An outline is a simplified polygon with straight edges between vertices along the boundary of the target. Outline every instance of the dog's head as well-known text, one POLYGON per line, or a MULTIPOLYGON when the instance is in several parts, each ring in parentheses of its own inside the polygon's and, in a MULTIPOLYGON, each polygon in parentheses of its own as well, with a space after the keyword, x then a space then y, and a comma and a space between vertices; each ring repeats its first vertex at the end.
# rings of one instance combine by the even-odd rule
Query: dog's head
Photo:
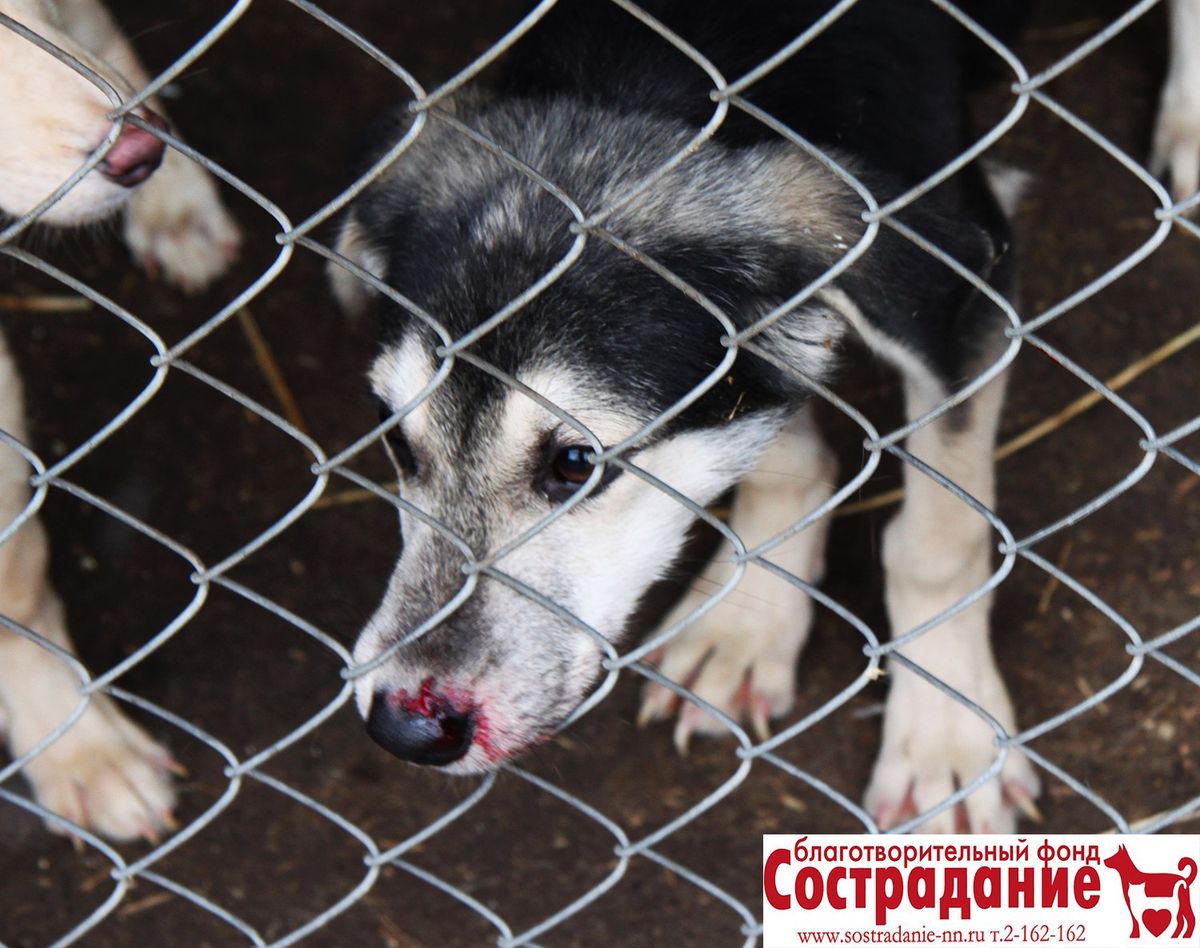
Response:
MULTIPOLYGON (((846 292, 822 290, 757 334, 724 371, 729 329, 712 311, 715 307, 737 330, 750 325, 807 285, 851 246, 865 228, 848 188, 798 149, 785 143, 730 149, 712 142, 606 218, 603 225, 634 253, 580 226, 564 202, 436 116, 406 154, 359 198, 342 230, 338 251, 406 297, 407 308, 340 269, 332 270, 335 291, 353 309, 373 300, 380 306, 384 342, 370 376, 385 417, 393 418, 386 440, 399 472, 403 550, 380 606, 360 636, 354 658, 372 666, 356 680, 358 705, 374 738, 400 756, 469 773, 493 765, 552 733, 582 701, 647 588, 670 568, 696 515, 674 492, 703 507, 750 469, 806 389, 802 379, 827 379, 851 304, 846 292), (519 298, 525 302, 454 355, 453 343, 519 298), (626 444, 619 463, 592 466, 598 450, 626 444), (643 428, 706 387, 704 393, 647 434, 643 428), (571 262, 529 299, 522 296, 567 258, 571 262)), ((615 114, 562 101, 508 102, 482 107, 464 120, 564 191, 588 215, 611 204, 688 142, 693 130, 666 120, 615 114)), ((888 301, 912 313, 902 290, 888 301)))
MULTIPOLYGON (((96 81, 0 22, 0 212, 16 217, 31 210, 66 182, 108 138, 112 130, 113 103, 104 88, 105 83, 122 100, 134 93, 129 83, 111 64, 102 61, 69 36, 55 20, 55 6, 31 0, 0 0, 1 11, 96 74, 96 81)), ((152 134, 127 122, 101 162, 40 216, 42 222, 57 225, 73 225, 101 219, 116 211, 135 187, 155 170, 163 157, 164 144, 152 134)), ((165 128, 165 122, 146 109, 141 116, 153 126, 165 128)))
MULTIPOLYGON (((402 553, 379 608, 358 639, 356 661, 379 663, 356 681, 358 705, 376 739, 402 757, 469 773, 494 765, 553 732, 582 700, 646 590, 672 566, 696 514, 670 490, 703 507, 733 484, 771 440, 803 385, 765 360, 742 353, 709 390, 666 424, 639 438, 643 428, 704 385, 726 357, 726 325, 689 295, 698 291, 737 327, 746 326, 806 284, 855 235, 839 231, 844 199, 832 177, 785 147, 734 152, 713 145, 607 219, 605 228, 652 261, 651 267, 593 233, 579 247, 575 217, 562 202, 442 121, 434 120, 406 156, 358 201, 342 230, 338 250, 431 315, 447 335, 380 295, 384 345, 369 374, 384 417, 394 420, 385 440, 400 476, 402 553), (442 346, 475 329, 538 281, 574 248, 579 256, 543 290, 452 358, 442 346), (637 468, 592 463, 598 451, 630 440, 620 458, 637 468), (689 291, 673 285, 652 268, 662 266, 688 283, 689 291)), ((588 212, 604 207, 689 140, 690 129, 558 103, 489 106, 467 120, 553 182, 588 212)), ((756 341, 809 379, 828 376, 841 323, 828 306, 814 301, 779 322, 756 341)), ((334 289, 352 309, 372 299, 362 283, 335 268, 334 289)))

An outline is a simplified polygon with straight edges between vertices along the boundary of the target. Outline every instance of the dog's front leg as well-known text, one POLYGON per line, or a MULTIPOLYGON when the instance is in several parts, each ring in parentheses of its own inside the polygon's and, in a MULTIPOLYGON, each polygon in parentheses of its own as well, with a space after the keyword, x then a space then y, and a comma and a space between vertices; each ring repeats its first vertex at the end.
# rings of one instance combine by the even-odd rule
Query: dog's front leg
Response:
MULTIPOLYGON (((793 705, 797 659, 809 633, 813 605, 804 590, 751 562, 738 585, 719 604, 679 632, 665 647, 659 670, 670 679, 688 685, 693 692, 735 720, 748 720, 760 737, 767 737, 767 721, 787 713, 793 705)), ((789 423, 738 487, 729 524, 748 549, 769 539, 826 501, 833 493, 836 466, 831 453, 821 440, 807 409, 789 423)), ((772 550, 764 558, 809 583, 818 581, 823 567, 824 543, 829 519, 825 516, 772 550)), ((730 545, 725 544, 665 622, 671 625, 704 603, 733 575, 730 545)), ((683 702, 675 732, 675 744, 684 752, 692 732, 724 734, 728 729, 694 703, 683 702)), ((668 716, 679 702, 672 690, 652 683, 645 689, 639 723, 668 716)))
POLYGON ((1169 175, 1173 197, 1179 202, 1192 195, 1200 184, 1200 0, 1172 0, 1170 7, 1170 63, 1163 89, 1155 128, 1150 168, 1158 176, 1169 175))
MULTIPOLYGON (((993 728, 970 708, 899 663, 892 660, 881 750, 866 797, 866 806, 882 829, 888 828, 939 803, 990 767, 998 755, 993 728)), ((988 521, 943 486, 910 465, 905 465, 904 507, 886 529, 883 551, 887 585, 887 605, 894 636, 914 629, 983 585, 991 572, 991 528, 988 521)), ((904 656, 989 712, 1010 734, 1015 731, 1015 715, 990 649, 988 630, 989 595, 947 619, 899 649, 904 656)), ((994 505, 994 481, 991 456, 1003 393, 1003 379, 992 382, 963 407, 912 433, 906 449, 989 508, 994 505)), ((965 800, 966 826, 976 832, 1007 833, 1015 829, 1016 807, 1029 808, 1040 784, 1025 756, 1010 751, 998 779, 990 781, 965 800)), ((918 416, 938 401, 912 381, 905 386, 910 418, 918 416)), ((952 832, 963 823, 951 807, 923 824, 924 831, 952 832)))
MULTIPOLYGON (((154 837, 171 823, 174 794, 168 773, 173 764, 169 755, 122 715, 108 696, 93 694, 84 713, 65 732, 22 767, 38 801, 49 810, 113 838, 154 837)), ((14 757, 22 756, 69 717, 80 703, 79 680, 66 663, 43 646, 0 625, 0 717, 7 726, 9 747, 14 757)), ((63 649, 71 650, 62 607, 46 576, 48 545, 40 522, 30 519, 0 546, 0 615, 63 649)), ((28 468, 23 458, 6 445, 0 444, 0 530, 15 520, 29 502, 28 468)), ((0 429, 24 442, 20 380, 0 334, 0 429)))
MULTIPOLYGON (((223 273, 237 253, 240 240, 239 230, 222 204, 212 177, 198 164, 168 146, 161 167, 132 195, 125 214, 125 237, 132 253, 149 273, 160 273, 171 283, 189 291, 198 290, 223 273)), ((61 25, 76 41, 117 70, 140 92, 151 79, 105 8, 96 0, 72 0, 56 5, 61 25)), ((154 97, 147 104, 162 115, 161 102, 154 97)))

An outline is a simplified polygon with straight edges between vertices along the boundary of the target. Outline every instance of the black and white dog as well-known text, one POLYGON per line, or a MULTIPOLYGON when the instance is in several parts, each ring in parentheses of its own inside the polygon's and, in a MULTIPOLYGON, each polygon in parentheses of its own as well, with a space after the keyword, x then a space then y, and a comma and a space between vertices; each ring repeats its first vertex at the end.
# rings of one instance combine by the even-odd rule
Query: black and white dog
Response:
MULTIPOLYGON (((356 698, 373 737, 400 757, 466 774, 494 766, 556 731, 600 673, 604 641, 617 642, 646 589, 672 566, 696 515, 645 475, 702 506, 738 483, 730 525, 748 549, 769 539, 831 497, 836 472, 806 409, 813 382, 834 377, 842 337, 853 333, 902 372, 909 417, 928 412, 997 358, 1005 342, 1002 310, 960 274, 885 225, 855 265, 752 338, 715 386, 644 436, 643 428, 697 391, 727 356, 730 329, 745 330, 838 262, 867 229, 858 194, 804 149, 735 108, 715 136, 630 200, 623 197, 690 141, 715 112, 712 75, 610 0, 563 0, 514 50, 494 96, 461 96, 358 201, 343 228, 338 249, 461 338, 527 291, 585 238, 580 256, 528 303, 463 348, 442 380, 446 341, 424 319, 379 295, 384 340, 370 379, 393 423, 386 438, 401 477, 403 551, 380 607, 358 640, 358 661, 387 657, 359 679, 356 698), (565 201, 454 125, 472 128, 562 190, 565 201), (596 448, 618 445, 634 472, 612 461, 594 471, 596 448), (616 204, 599 231, 572 212, 571 201, 584 217, 616 204), (469 553, 500 572, 463 572, 469 553)), ((919 183, 970 146, 963 96, 983 45, 927 0, 863 0, 797 55, 748 88, 745 98, 849 168, 881 204, 919 183)), ((753 564, 734 592, 668 642, 659 668, 732 718, 748 720, 759 733, 793 705, 796 665, 813 609, 802 589, 753 564)), ((995 761, 994 730, 980 716, 895 662, 882 744, 866 804, 881 828, 934 806, 995 761)), ((908 469, 905 506, 887 529, 884 547, 890 621, 897 634, 915 628, 987 581, 994 539, 988 521, 931 478, 908 469)), ((640 6, 732 79, 755 67, 828 10, 824 1, 653 0, 640 6)), ((1012 280, 1007 220, 980 169, 972 164, 898 215, 898 220, 1003 294, 1012 280)), ((986 596, 903 647, 902 654, 979 704, 1012 733, 1015 715, 989 649, 986 596)), ((991 455, 1004 382, 995 380, 968 402, 910 435, 906 449, 989 507, 994 503, 991 455)), ((1014 751, 996 779, 967 798, 964 816, 974 830, 1008 832, 1039 790, 1028 760, 1014 751)), ((810 583, 822 574, 824 520, 773 547, 766 559, 810 583)), ((675 740, 727 729, 695 704, 682 703, 675 740)), ((970 1, 962 7, 988 30, 1008 31, 1012 4, 970 1)), ((717 555, 707 591, 688 595, 669 621, 688 615, 732 574, 728 556, 717 555)), ((652 684, 643 695, 643 720, 668 716, 679 704, 671 690, 652 684)), ((373 295, 364 282, 335 267, 334 287, 347 305, 361 307, 373 295)), ((378 128, 376 158, 407 128, 412 115, 401 111, 378 128)), ((927 826, 952 831, 956 814, 943 811, 927 826)))
MULTIPOLYGON (((648 0, 639 7, 709 60, 702 66, 611 0, 562 0, 511 52, 494 92, 460 94, 351 208, 338 247, 361 270, 332 266, 333 287, 348 308, 378 307, 384 340, 369 377, 389 419, 386 441, 401 478, 403 551, 380 605, 357 643, 357 701, 373 738, 401 758, 465 774, 489 769, 556 731, 585 697, 648 587, 672 567, 698 509, 737 483, 730 525, 748 550, 775 537, 832 497, 835 469, 806 409, 811 387, 836 375, 841 339, 854 335, 901 372, 909 419, 926 414, 998 359, 1007 323, 998 300, 1012 287, 1011 235, 997 193, 974 163, 897 214, 895 220, 957 262, 940 261, 890 226, 881 227, 863 257, 728 356, 731 340, 836 264, 865 234, 863 198, 809 152, 736 107, 710 142, 687 148, 715 111, 713 68, 730 81, 759 65, 831 9, 826 0, 648 0), (648 187, 639 184, 680 151, 690 153, 648 187), (375 293, 363 270, 402 295, 375 293)), ((971 146, 963 95, 990 55, 980 40, 927 0, 861 0, 800 52, 749 86, 744 98, 848 168, 881 205, 912 188, 971 146)), ((771 547, 772 571, 752 563, 733 593, 683 627, 662 650, 660 672, 759 734, 793 706, 796 664, 811 622, 811 599, 779 572, 816 583, 822 570, 825 519, 771 547)), ((899 662, 892 662, 882 745, 865 802, 881 829, 925 812, 983 773, 999 755, 991 723, 899 662)), ((893 633, 913 630, 982 587, 990 575, 994 533, 985 517, 917 467, 905 465, 905 502, 882 543, 893 633)), ((989 645, 986 595, 901 646, 901 654, 980 706, 1011 735, 1016 719, 989 645)), ((1181 199, 1195 189, 1200 141, 1200 2, 1175 0, 1171 60, 1150 163, 1181 199)), ((995 503, 991 455, 1005 383, 1002 376, 907 438, 906 450, 988 508, 995 503)), ((1013 750, 995 779, 923 823, 927 830, 1009 832, 1040 790, 1027 758, 1013 750)), ((714 716, 655 683, 644 690, 642 721, 678 714, 675 743, 683 750, 692 732, 726 732, 714 716)), ((728 545, 667 621, 671 625, 699 610, 734 573, 728 545)), ((994 36, 1011 38, 1024 4, 965 0, 958 7, 994 36)), ((373 161, 411 128, 412 114, 401 109, 375 129, 373 161)))

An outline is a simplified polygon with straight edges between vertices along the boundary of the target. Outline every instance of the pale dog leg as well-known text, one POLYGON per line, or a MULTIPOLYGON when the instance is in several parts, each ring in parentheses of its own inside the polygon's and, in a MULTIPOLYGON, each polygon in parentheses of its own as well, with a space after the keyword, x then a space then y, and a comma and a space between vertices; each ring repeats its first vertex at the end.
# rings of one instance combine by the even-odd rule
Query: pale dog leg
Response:
MULTIPOLYGON (((114 838, 152 837, 171 824, 174 793, 166 770, 173 766, 169 755, 124 717, 109 698, 97 694, 73 726, 22 768, 39 803, 62 816, 114 838)), ((72 714, 80 699, 78 678, 68 666, 48 650, 0 625, 0 709, 7 724, 9 747, 14 757, 25 753, 72 714)), ((0 547, 0 614, 65 649, 71 650, 61 605, 46 577, 48 546, 40 523, 32 519, 0 547)), ((25 508, 30 496, 27 464, 15 451, 0 445, 0 527, 8 524, 25 508)), ((25 442, 20 380, 3 337, 0 333, 0 429, 25 442)))
MULTIPOLYGON (((807 638, 812 618, 812 601, 801 589, 752 563, 735 589, 713 609, 678 633, 665 648, 659 671, 673 680, 689 685, 695 693, 736 720, 748 720, 760 737, 767 737, 767 720, 788 713, 794 702, 797 657, 807 638)), ((837 465, 818 434, 808 409, 789 423, 738 487, 729 524, 748 549, 774 536, 828 499, 833 492, 837 465)), ((768 553, 766 559, 810 583, 819 579, 829 518, 822 518, 768 553)), ((670 625, 703 603, 732 575, 731 548, 725 543, 701 578, 672 612, 664 624, 670 625)), ((684 752, 692 732, 726 734, 725 726, 690 702, 683 703, 675 731, 675 744, 684 752)), ((673 692, 659 684, 647 685, 638 721, 644 722, 668 716, 678 702, 673 692)))
MULTIPOLYGON (((984 771, 997 757, 993 729, 971 710, 895 661, 890 663, 891 688, 887 701, 882 747, 866 797, 866 806, 883 829, 900 823, 909 811, 923 812, 984 771)), ((905 504, 886 529, 883 547, 889 616, 894 635, 907 632, 981 586, 990 575, 993 532, 985 519, 931 478, 905 464, 905 504)), ((988 643, 989 595, 903 646, 902 654, 986 709, 1011 733, 1015 733, 1015 716, 988 643)), ((966 404, 970 415, 965 428, 956 429, 956 418, 945 416, 910 435, 906 449, 989 508, 994 507, 993 447, 1004 387, 1003 379, 992 382, 966 404)), ((999 775, 964 801, 971 831, 1008 834, 1016 825, 1014 801, 1027 807, 1038 791, 1038 778, 1023 755, 1012 751, 999 775)), ((905 384, 910 418, 930 409, 939 398, 924 394, 916 383, 905 384)), ((922 825, 923 832, 954 832, 953 807, 922 825)))
MULTIPOLYGON (((168 147, 161 166, 130 198, 125 219, 125 238, 132 252, 149 273, 161 271, 167 280, 187 291, 197 291, 221 274, 235 257, 240 241, 239 231, 217 196, 216 184, 201 166, 168 147)), ((151 79, 103 6, 92 0, 71 0, 55 5, 60 26, 81 45, 120 72, 137 91, 145 87, 151 79)), ((159 100, 151 99, 149 105, 157 112, 164 114, 159 100)))
POLYGON ((1170 7, 1170 63, 1163 89, 1156 124, 1150 168, 1155 175, 1164 176, 1169 172, 1173 197, 1178 202, 1195 193, 1200 182, 1200 0, 1172 0, 1170 7))

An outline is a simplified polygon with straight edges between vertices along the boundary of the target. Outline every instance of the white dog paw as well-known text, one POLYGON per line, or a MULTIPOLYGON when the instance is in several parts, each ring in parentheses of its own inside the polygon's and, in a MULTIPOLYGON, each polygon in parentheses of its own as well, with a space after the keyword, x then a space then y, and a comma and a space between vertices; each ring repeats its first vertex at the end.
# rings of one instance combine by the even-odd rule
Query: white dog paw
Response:
POLYGON ((240 241, 239 229, 221 203, 213 180, 201 167, 173 150, 168 150, 162 166, 131 198, 125 221, 125 238, 133 255, 151 276, 161 274, 170 283, 188 292, 198 291, 223 273, 236 257, 240 241))
MULTIPOLYGON (((36 801, 49 810, 85 828, 115 840, 145 839, 156 843, 163 833, 177 828, 173 815, 176 798, 171 775, 183 771, 170 754, 120 713, 108 697, 96 696, 90 706, 68 731, 25 766, 22 771, 32 787, 36 801)), ((52 832, 67 833, 60 825, 47 821, 52 832)), ((23 750, 15 740, 14 755, 23 750)))
POLYGON ((1200 183, 1200 107, 1193 109, 1173 110, 1165 103, 1157 121, 1150 164, 1150 169, 1155 176, 1169 180, 1172 196, 1176 202, 1182 201, 1196 192, 1200 183))
POLYGON ((1181 0, 1171 5, 1172 52, 1168 75, 1163 87, 1154 133, 1150 169, 1157 177, 1169 176, 1173 198, 1178 202, 1195 193, 1200 185, 1200 68, 1197 64, 1195 46, 1200 40, 1200 4, 1193 0, 1181 0))
MULTIPOLYGON (((883 743, 865 798, 866 809, 881 829, 889 829, 935 806, 992 766, 1000 752, 993 742, 996 733, 983 719, 954 699, 908 673, 899 675, 888 698, 883 743)), ((1034 801, 1039 791, 1039 780, 1031 764, 1020 751, 1010 750, 997 778, 990 780, 960 803, 931 817, 915 831, 935 833, 972 832, 1001 834, 1014 832, 1020 812, 1038 820, 1034 801)), ((990 710, 1010 734, 1015 732, 1007 698, 997 678, 991 695, 979 703, 990 710)))
MULTIPOLYGON (((794 702, 797 659, 811 620, 811 602, 803 593, 775 578, 774 583, 787 589, 773 589, 777 602, 764 608, 764 599, 743 589, 745 585, 762 586, 761 582, 744 583, 725 600, 683 630, 665 646, 658 670, 666 677, 681 684, 733 720, 748 723, 760 740, 770 737, 769 721, 790 712, 794 702), (779 596, 791 600, 790 606, 780 608, 779 596)), ((681 754, 686 752, 692 734, 728 734, 728 726, 693 702, 683 701, 669 688, 651 681, 645 688, 638 718, 639 725, 667 717, 680 708, 673 739, 681 754)), ((691 593, 675 616, 681 616, 705 598, 691 593)), ((762 570, 753 568, 747 579, 756 572, 767 577, 762 570)))

